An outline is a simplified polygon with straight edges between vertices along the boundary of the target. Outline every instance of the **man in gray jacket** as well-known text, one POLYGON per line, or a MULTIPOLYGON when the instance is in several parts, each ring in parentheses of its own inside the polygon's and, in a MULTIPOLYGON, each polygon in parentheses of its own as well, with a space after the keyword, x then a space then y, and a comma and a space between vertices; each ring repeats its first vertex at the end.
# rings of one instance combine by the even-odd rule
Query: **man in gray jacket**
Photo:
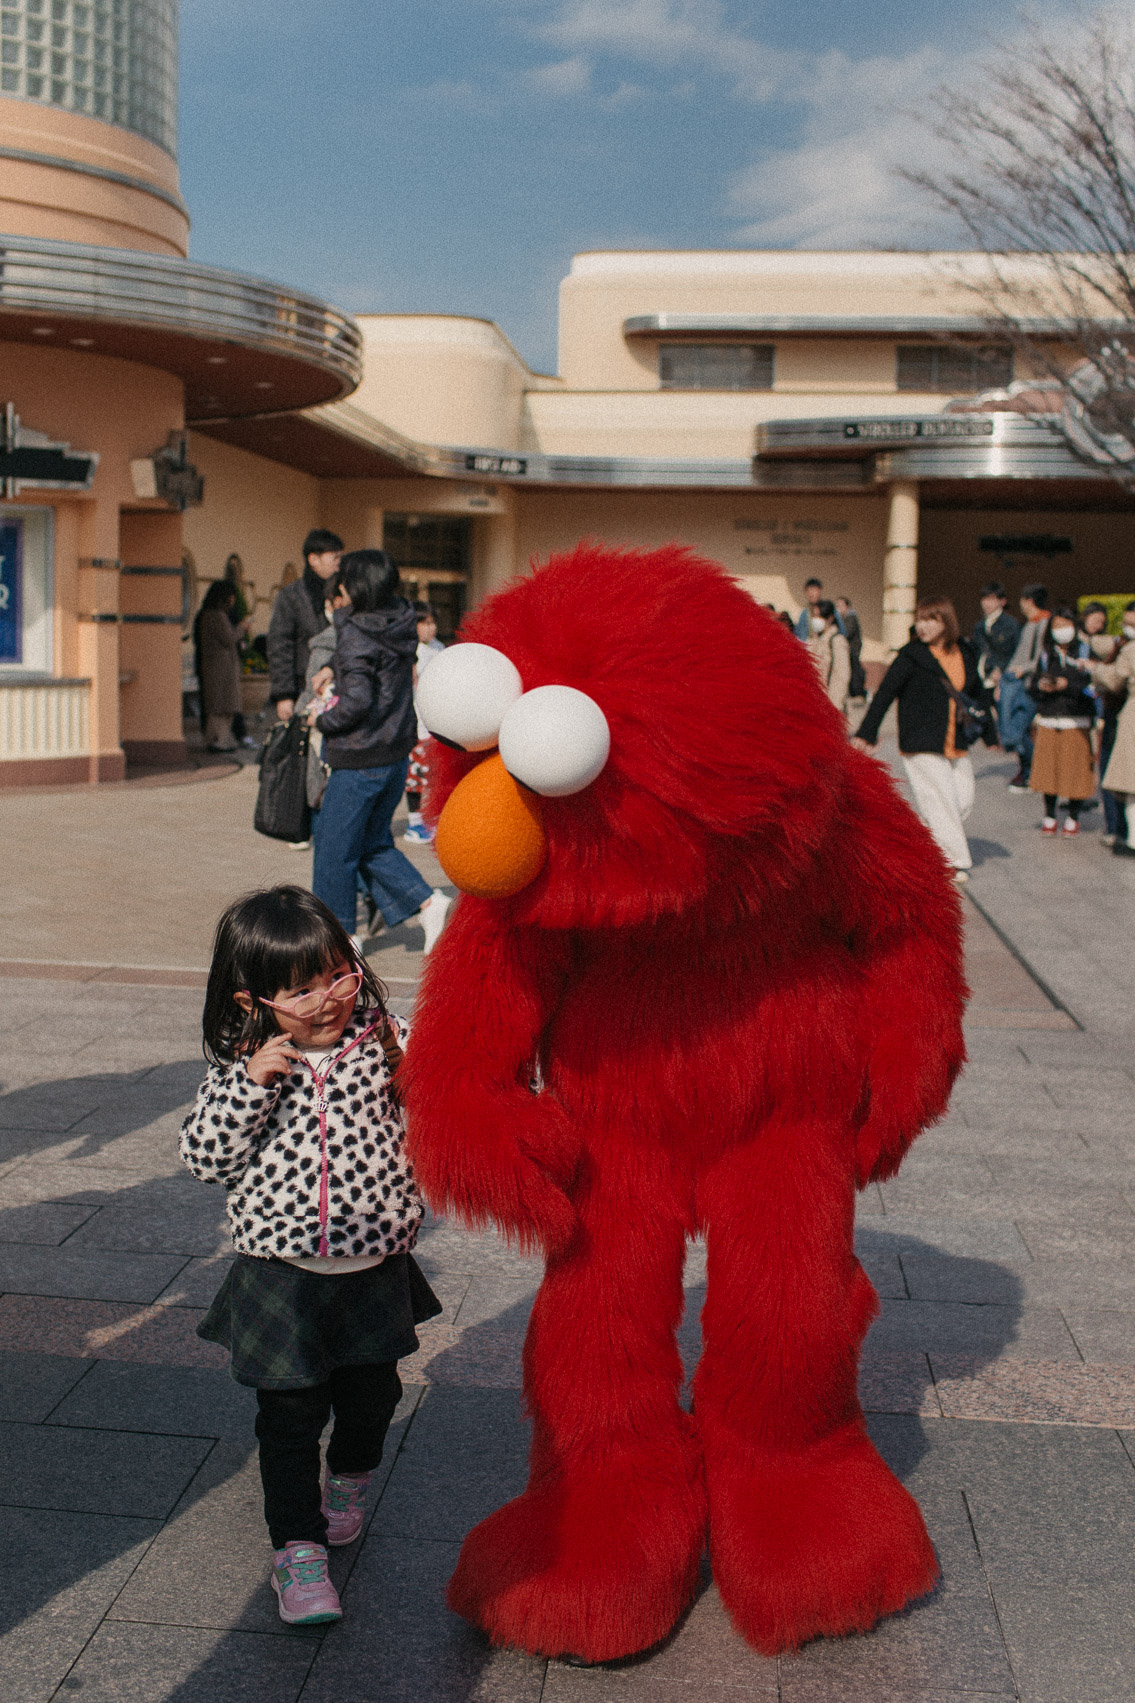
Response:
POLYGON ((306 686, 308 645, 311 639, 327 625, 324 605, 338 571, 344 545, 337 535, 324 529, 316 529, 308 533, 303 545, 304 570, 302 576, 277 594, 271 617, 267 641, 270 683, 269 698, 275 703, 279 719, 286 721, 293 715, 296 701, 306 686))

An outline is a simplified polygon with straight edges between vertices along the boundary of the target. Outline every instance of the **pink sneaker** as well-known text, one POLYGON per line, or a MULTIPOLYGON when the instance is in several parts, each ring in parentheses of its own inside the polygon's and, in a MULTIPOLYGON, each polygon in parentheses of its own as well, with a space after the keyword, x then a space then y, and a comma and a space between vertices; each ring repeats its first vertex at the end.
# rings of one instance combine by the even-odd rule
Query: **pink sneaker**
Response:
POLYGON ((301 1541, 292 1541, 274 1552, 274 1567, 270 1583, 277 1594, 280 1618, 286 1623, 303 1625, 334 1621, 343 1617, 338 1593, 329 1577, 327 1551, 325 1546, 301 1541))
POLYGON ((347 1475, 334 1475, 328 1472, 326 1476, 322 1507, 328 1522, 328 1545, 341 1546, 351 1543, 357 1539, 362 1529, 371 1474, 347 1475))

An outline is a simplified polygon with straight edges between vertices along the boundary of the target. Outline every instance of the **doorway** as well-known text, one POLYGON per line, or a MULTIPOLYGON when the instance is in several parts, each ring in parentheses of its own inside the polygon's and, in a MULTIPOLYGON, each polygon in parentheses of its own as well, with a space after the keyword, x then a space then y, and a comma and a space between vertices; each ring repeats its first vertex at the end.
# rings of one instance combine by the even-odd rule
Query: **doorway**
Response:
POLYGON ((384 518, 384 547, 400 570, 403 593, 413 600, 428 602, 436 615, 439 637, 446 643, 452 642, 463 619, 472 560, 472 520, 467 517, 387 513, 384 518))

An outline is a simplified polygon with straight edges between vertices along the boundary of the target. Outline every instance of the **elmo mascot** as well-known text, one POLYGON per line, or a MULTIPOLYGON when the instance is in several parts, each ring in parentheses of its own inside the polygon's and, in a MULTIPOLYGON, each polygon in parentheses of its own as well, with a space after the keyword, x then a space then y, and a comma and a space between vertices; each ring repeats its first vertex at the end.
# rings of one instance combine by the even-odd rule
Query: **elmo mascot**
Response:
POLYGON ((547 1262, 524 1348, 524 1392, 534 1424, 528 1488, 468 1534, 447 1596, 451 1606, 502 1645, 602 1662, 662 1640, 694 1597, 707 1536, 715 1581, 739 1631, 763 1652, 784 1651, 815 1635, 863 1631, 933 1586, 938 1564, 917 1506, 869 1442, 857 1396, 857 1357, 878 1300, 852 1249, 855 1188, 893 1174, 917 1132, 942 1114, 963 1059, 960 908, 941 856, 878 762, 851 748, 804 647, 719 568, 678 547, 637 553, 583 544, 491 598, 421 678, 422 715, 432 732, 438 857, 463 895, 425 973, 404 1073, 411 1157, 432 1205, 543 1251, 547 1262), (702 1351, 687 1412, 677 1342, 687 1241, 700 1233, 708 1244, 702 1351))

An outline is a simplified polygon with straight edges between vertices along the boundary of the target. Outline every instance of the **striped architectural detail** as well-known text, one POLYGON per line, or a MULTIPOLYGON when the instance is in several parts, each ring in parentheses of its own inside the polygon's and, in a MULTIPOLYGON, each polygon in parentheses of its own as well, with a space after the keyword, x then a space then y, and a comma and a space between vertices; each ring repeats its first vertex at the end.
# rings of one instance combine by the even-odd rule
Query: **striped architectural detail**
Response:
POLYGON ((84 756, 90 753, 90 684, 86 681, 56 681, 22 684, 0 682, 0 761, 24 760, 84 756))

